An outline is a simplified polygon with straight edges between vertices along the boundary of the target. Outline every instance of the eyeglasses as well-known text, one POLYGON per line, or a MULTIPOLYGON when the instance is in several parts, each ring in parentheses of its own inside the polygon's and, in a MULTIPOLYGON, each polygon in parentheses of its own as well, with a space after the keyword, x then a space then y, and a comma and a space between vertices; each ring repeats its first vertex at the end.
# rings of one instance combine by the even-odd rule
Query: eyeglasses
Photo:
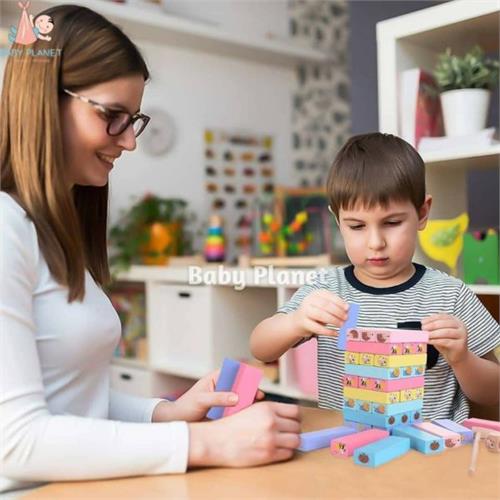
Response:
POLYGON ((143 131, 150 120, 149 116, 139 113, 131 114, 126 111, 113 109, 99 103, 89 98, 73 92, 67 89, 63 89, 64 92, 72 97, 76 98, 93 106, 103 113, 108 123, 107 130, 108 135, 113 136, 117 136, 121 134, 132 124, 135 137, 138 137, 143 131))

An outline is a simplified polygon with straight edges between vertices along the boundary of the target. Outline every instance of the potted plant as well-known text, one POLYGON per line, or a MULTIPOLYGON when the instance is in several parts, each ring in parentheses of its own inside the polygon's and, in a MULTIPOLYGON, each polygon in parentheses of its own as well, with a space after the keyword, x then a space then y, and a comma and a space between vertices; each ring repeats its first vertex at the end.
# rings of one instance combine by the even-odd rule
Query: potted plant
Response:
POLYGON ((434 75, 441 94, 441 100, 446 136, 459 136, 473 133, 485 129, 490 99, 490 89, 498 82, 499 62, 486 57, 479 46, 475 46, 462 57, 453 55, 450 48, 438 56, 438 61, 434 71, 434 75))
POLYGON ((186 243, 183 231, 183 225, 186 220, 186 209, 187 203, 181 199, 169 199, 147 194, 133 205, 110 230, 110 242, 112 246, 111 265, 115 271, 126 270, 134 263, 150 265, 166 265, 170 256, 184 254, 186 243))

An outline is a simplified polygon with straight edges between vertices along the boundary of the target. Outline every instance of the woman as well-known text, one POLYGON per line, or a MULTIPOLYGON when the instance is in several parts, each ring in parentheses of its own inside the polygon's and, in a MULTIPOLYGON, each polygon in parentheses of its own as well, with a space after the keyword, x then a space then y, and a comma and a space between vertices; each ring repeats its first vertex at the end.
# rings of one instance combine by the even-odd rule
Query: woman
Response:
POLYGON ((0 208, 3 219, 0 247, 2 270, 0 305, 0 434, 2 438, 0 492, 47 481, 98 479, 136 475, 181 472, 192 466, 248 466, 288 459, 299 443, 299 415, 297 406, 261 402, 233 416, 213 422, 201 422, 209 407, 235 405, 234 393, 213 393, 215 373, 204 378, 175 403, 127 396, 109 390, 109 364, 120 335, 119 319, 101 288, 109 279, 106 245, 106 230, 109 174, 121 152, 135 150, 136 139, 150 120, 138 111, 149 72, 135 45, 115 26, 91 10, 77 6, 59 6, 43 11, 54 23, 50 41, 38 40, 29 48, 17 44, 6 65, 1 102, 2 126, 0 133, 1 186, 0 208), (53 49, 46 58, 39 59, 40 49, 53 49))

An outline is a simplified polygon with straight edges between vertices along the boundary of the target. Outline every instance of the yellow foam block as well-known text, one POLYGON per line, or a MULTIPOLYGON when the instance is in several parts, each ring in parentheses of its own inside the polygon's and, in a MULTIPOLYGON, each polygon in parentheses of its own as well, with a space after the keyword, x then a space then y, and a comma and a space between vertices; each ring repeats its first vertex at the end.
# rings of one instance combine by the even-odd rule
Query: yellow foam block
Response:
POLYGON ((360 353, 359 360, 359 364, 362 365, 368 365, 370 366, 374 364, 374 361, 375 355, 370 353, 360 353))
POLYGON ((385 392, 373 391, 364 389, 345 387, 344 390, 344 398, 349 398, 374 402, 380 403, 384 403, 388 404, 400 402, 400 391, 390 392, 385 392))
POLYGON ((359 358, 360 354, 359 353, 351 352, 347 352, 346 350, 345 355, 345 363, 348 364, 359 364, 359 358))
POLYGON ((398 367, 414 365, 425 365, 426 361, 426 354, 414 354, 412 355, 397 355, 393 356, 383 355, 375 355, 373 364, 376 366, 385 367, 398 367))

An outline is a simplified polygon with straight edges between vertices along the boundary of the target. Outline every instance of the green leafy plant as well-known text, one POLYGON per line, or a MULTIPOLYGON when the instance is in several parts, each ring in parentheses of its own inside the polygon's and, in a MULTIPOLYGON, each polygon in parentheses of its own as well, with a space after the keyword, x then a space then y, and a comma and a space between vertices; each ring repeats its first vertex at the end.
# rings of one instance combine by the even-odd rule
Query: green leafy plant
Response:
POLYGON ((170 254, 174 250, 176 255, 183 255, 189 251, 190 245, 189 239, 183 230, 183 224, 188 221, 187 204, 183 199, 174 199, 162 198, 152 194, 147 194, 133 205, 129 210, 123 212, 119 222, 110 228, 109 238, 112 248, 110 262, 113 273, 128 269, 132 264, 143 263, 144 257, 159 257, 161 253, 150 249, 146 250, 151 238, 151 226, 156 223, 171 224, 176 223, 179 233, 176 237, 175 241, 177 248, 173 249, 169 247, 164 250, 170 254))
POLYGON ((475 46, 462 57, 452 54, 451 49, 447 48, 445 52, 440 54, 433 73, 437 83, 441 92, 452 90, 473 88, 476 89, 488 89, 494 86, 498 82, 499 70, 499 61, 487 58, 479 46, 475 46))

